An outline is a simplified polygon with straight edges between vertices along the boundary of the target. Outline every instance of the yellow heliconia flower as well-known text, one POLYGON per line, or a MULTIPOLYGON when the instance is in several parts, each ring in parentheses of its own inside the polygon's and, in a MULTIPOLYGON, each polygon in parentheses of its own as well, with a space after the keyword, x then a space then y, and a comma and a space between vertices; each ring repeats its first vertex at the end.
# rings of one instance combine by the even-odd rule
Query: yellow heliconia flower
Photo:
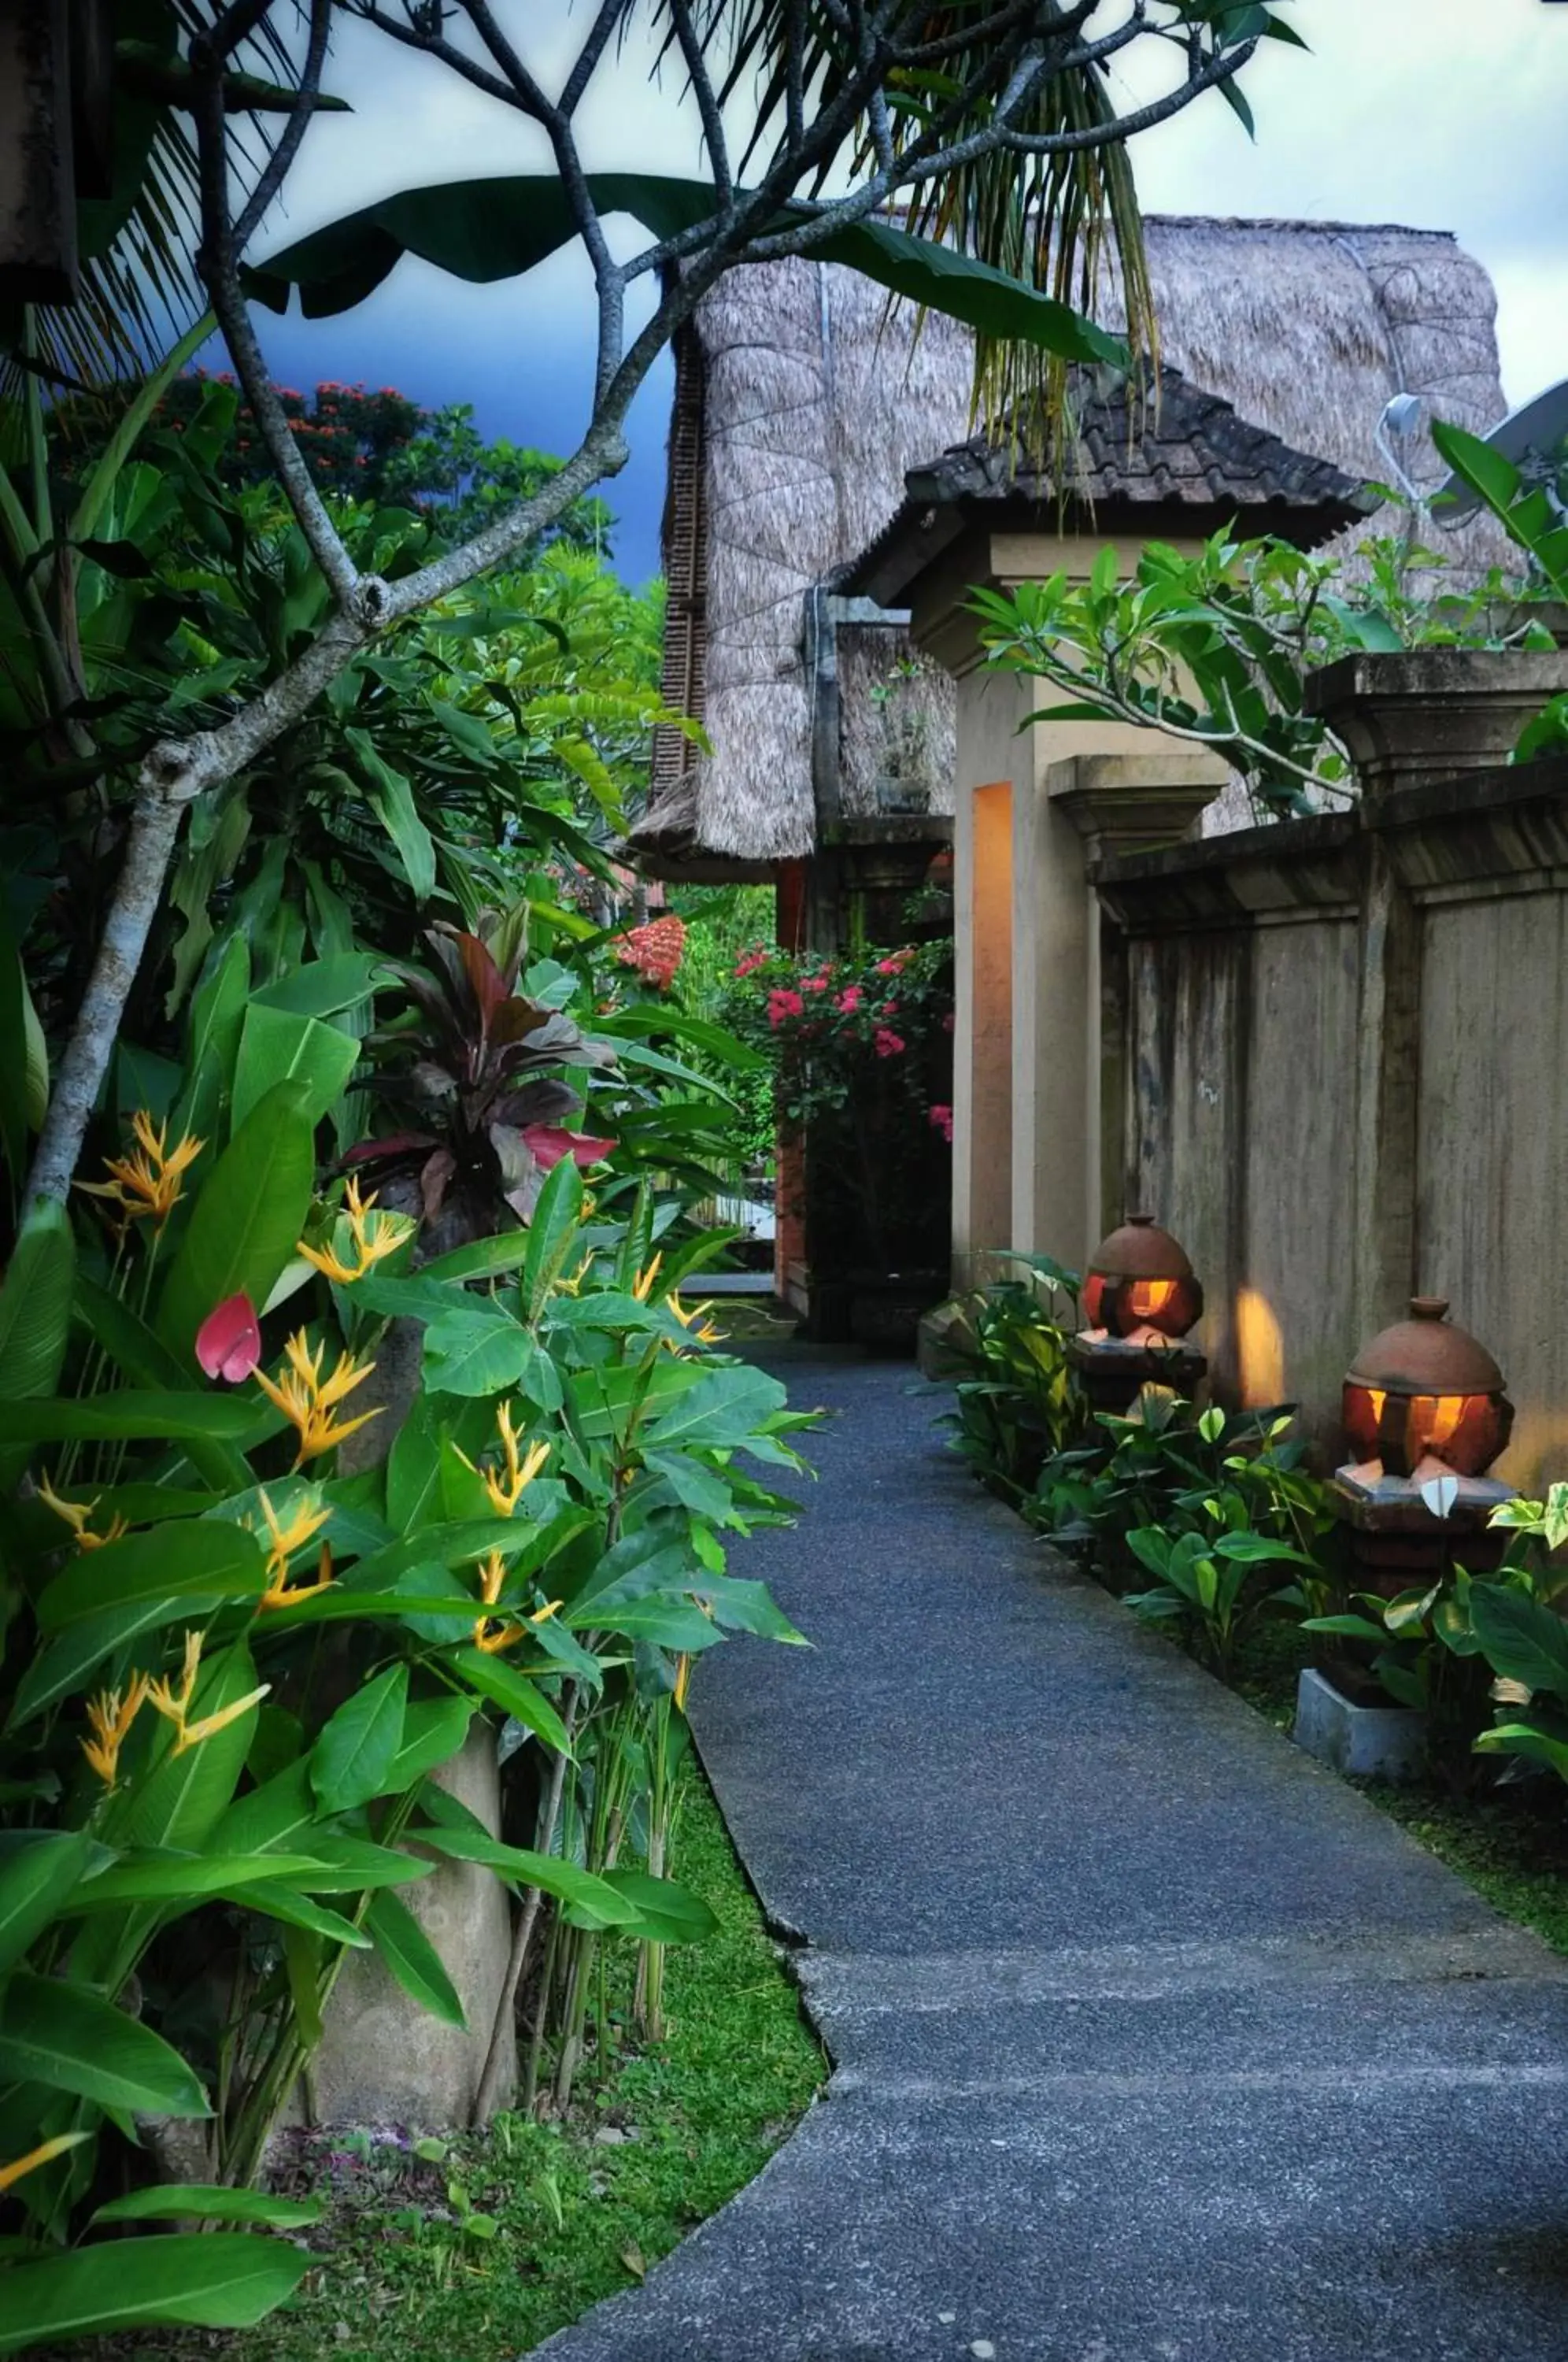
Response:
MULTIPOLYGON (((712 1301, 701 1304, 689 1312, 682 1308, 677 1294, 672 1293, 665 1297, 665 1308, 679 1325, 692 1336, 695 1341, 712 1346, 722 1341, 723 1333, 705 1317, 714 1309, 712 1301)), ((677 1350, 672 1340, 671 1350, 677 1350)))
POLYGON ((555 1283, 556 1292, 574 1297, 578 1296, 583 1282, 591 1271, 595 1260, 593 1252, 590 1250, 574 1274, 569 1277, 560 1276, 555 1283))
POLYGON ((56 2136, 43 2142, 24 2156, 0 2167, 0 2194, 4 2193, 27 2174, 40 2168, 69 2150, 93 2137, 91 2130, 78 2130, 56 2136))
POLYGON ((100 1692, 87 1701, 86 1713, 94 1736, 80 1741, 89 1766, 111 1792, 116 1783, 119 1753, 141 1706, 149 1694, 151 1684, 146 1673, 136 1673, 124 1694, 117 1689, 100 1692))
POLYGON ((134 1221, 152 1215, 160 1231, 182 1194, 182 1175, 205 1146, 203 1141, 187 1133, 171 1152, 166 1148, 167 1122, 155 1129, 148 1110, 137 1110, 131 1126, 139 1147, 126 1158, 104 1160, 111 1178, 104 1184, 76 1184, 85 1194, 95 1195, 118 1206, 122 1231, 134 1221))
POLYGON ((296 1253, 337 1284, 350 1285, 363 1277, 375 1264, 395 1252, 416 1228, 411 1217, 390 1212, 372 1211, 376 1205, 376 1193, 361 1199, 357 1177, 349 1179, 345 1208, 358 1260, 351 1267, 338 1255, 332 1245, 315 1249, 302 1240, 296 1242, 296 1253))
POLYGON ((309 1542, 331 1517, 330 1507, 303 1496, 286 1523, 281 1522, 264 1488, 259 1495, 260 1506, 271 1540, 268 1555, 269 1584, 258 1605, 262 1612, 291 1606, 334 1584, 330 1547, 323 1545, 315 1581, 290 1584, 290 1561, 294 1552, 309 1542))
POLYGON ((172 1752, 176 1757, 232 1724, 270 1694, 271 1683, 263 1683, 250 1693, 193 1724, 187 1718, 198 1675, 202 1650, 202 1634, 194 1629, 185 1631, 183 1664, 178 1685, 169 1677, 149 1683, 146 1696, 154 1710, 175 1725, 177 1734, 172 1752))
POLYGON ((307 1332, 301 1329, 287 1341, 285 1352, 290 1369, 276 1382, 257 1369, 255 1380, 276 1407, 294 1425, 301 1438, 294 1468, 337 1444, 379 1414, 381 1406, 347 1421, 335 1421, 331 1413, 375 1368, 373 1361, 357 1363, 349 1353, 340 1352, 331 1377, 322 1378, 325 1343, 311 1355, 307 1332))
POLYGON ((655 1253, 648 1264, 633 1283, 631 1293, 638 1302, 646 1304, 650 1298, 656 1279, 663 1261, 662 1250, 655 1253))
POLYGON ((533 1483, 548 1458, 550 1445, 543 1440, 531 1446, 525 1455, 519 1456, 519 1440, 512 1423, 511 1406, 503 1400, 497 1406, 496 1421, 504 1457, 503 1470, 480 1469, 458 1450, 458 1456, 472 1472, 480 1476, 492 1508, 498 1516, 512 1517, 524 1492, 533 1483))
POLYGON ((112 1518, 108 1529, 102 1534, 92 1531, 89 1521, 97 1506, 97 1498, 83 1505, 56 1495, 46 1479, 38 1479, 38 1496, 52 1512, 71 1528, 80 1551, 97 1549, 121 1538, 128 1529, 125 1519, 116 1513, 112 1518))
MULTIPOLYGON (((529 1629, 546 1622, 558 1613, 564 1602, 557 1599, 539 1610, 518 1620, 486 1612, 476 1618, 473 1629, 473 1644, 484 1653, 498 1653, 524 1637, 529 1629)), ((496 1610, 506 1574, 506 1563, 499 1551, 493 1551, 478 1565, 481 1598, 487 1610, 496 1610)))

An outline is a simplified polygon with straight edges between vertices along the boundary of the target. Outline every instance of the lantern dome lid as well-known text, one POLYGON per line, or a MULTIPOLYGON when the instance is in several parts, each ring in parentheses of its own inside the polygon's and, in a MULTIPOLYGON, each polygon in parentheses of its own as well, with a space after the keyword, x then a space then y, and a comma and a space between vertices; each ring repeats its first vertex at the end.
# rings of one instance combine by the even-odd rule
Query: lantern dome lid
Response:
POLYGON ((1397 1395, 1485 1396, 1501 1392, 1505 1382, 1496 1360, 1471 1334, 1447 1320, 1448 1299, 1420 1296, 1410 1298, 1408 1318, 1379 1332, 1356 1355, 1345 1383, 1397 1395))
POLYGON ((1102 1241, 1089 1259, 1088 1271, 1101 1275, 1139 1279, 1184 1279, 1192 1276, 1192 1265, 1183 1248, 1167 1231, 1156 1225, 1151 1213, 1134 1213, 1102 1241))

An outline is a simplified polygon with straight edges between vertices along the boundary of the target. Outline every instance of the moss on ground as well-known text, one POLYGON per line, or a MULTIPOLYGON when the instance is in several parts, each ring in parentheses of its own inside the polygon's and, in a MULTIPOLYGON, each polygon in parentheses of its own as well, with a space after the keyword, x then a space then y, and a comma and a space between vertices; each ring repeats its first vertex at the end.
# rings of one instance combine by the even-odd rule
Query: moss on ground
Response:
MULTIPOLYGON (((506 2362, 633 2281, 756 2174, 825 2080, 825 2070, 701 1774, 693 1773, 681 1812, 677 1875, 709 1903, 720 1925, 705 1944, 668 1953, 666 1991, 668 2039, 643 2051, 626 2038, 595 2086, 591 2058, 571 2116, 557 2124, 503 2114, 485 2136, 462 2135, 438 2145, 370 2134, 309 2136, 283 2186, 328 2197, 328 2213, 308 2237, 320 2257, 290 2306, 248 2333, 97 2341, 72 2353, 252 2362, 506 2362)), ((635 1970, 635 1948, 624 1943, 608 1953, 611 2023, 625 2026, 635 1970)))

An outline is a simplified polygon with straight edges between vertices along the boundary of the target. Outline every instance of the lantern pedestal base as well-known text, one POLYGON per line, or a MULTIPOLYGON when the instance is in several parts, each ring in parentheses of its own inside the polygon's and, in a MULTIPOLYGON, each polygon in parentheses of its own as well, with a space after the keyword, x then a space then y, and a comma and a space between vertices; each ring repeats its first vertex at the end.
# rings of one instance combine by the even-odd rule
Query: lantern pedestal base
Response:
POLYGON ((1164 1347, 1113 1336, 1097 1337, 1076 1336, 1068 1341, 1066 1351, 1068 1363, 1077 1372, 1088 1399, 1097 1411, 1125 1414, 1145 1384, 1164 1385, 1190 1399, 1208 1367, 1205 1356, 1195 1347, 1175 1341, 1164 1347))
POLYGON ((1488 1572, 1499 1564, 1508 1540, 1506 1530, 1489 1529, 1489 1519, 1496 1506, 1517 1497, 1512 1487, 1485 1477, 1451 1476, 1456 1493, 1446 1516, 1437 1517, 1423 1497, 1423 1485, 1413 1478, 1381 1473, 1374 1478, 1351 1465, 1337 1470, 1329 1485, 1334 1514, 1351 1529, 1352 1549, 1364 1587, 1389 1597, 1441 1574, 1456 1560, 1473 1572, 1488 1572))
POLYGON ((1320 1671, 1309 1668, 1300 1672, 1293 1738, 1297 1746, 1343 1775, 1407 1783, 1419 1776, 1425 1766, 1425 1716, 1412 1709, 1390 1705, 1358 1705, 1343 1695, 1320 1671))

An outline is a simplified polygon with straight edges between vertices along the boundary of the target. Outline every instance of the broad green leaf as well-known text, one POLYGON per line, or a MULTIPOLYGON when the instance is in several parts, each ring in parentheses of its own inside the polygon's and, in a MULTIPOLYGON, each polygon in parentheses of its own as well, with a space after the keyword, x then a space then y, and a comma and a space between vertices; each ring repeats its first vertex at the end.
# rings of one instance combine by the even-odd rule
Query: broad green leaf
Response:
MULTIPOLYGON (((74 1269, 74 1245, 69 1218, 63 1206, 40 1198, 28 1212, 21 1224, 0 1291, 0 1403, 50 1395, 59 1376, 68 1339, 74 1269)), ((8 1442, 16 1439, 8 1412, 0 1418, 8 1442)))
MULTIPOLYGON (((291 286, 298 283, 306 316, 325 316, 360 303, 409 252, 462 279, 483 283, 525 273, 578 237, 576 221, 558 175, 541 173, 456 182, 405 191, 344 217, 287 248, 246 273, 248 292, 275 310, 286 310, 291 286)), ((848 225, 813 244, 815 258, 845 265, 923 308, 946 314, 992 337, 1035 344, 1066 359, 1126 365, 1127 347, 1057 301, 949 248, 872 219, 848 225)), ((710 182, 647 174, 596 173, 587 178, 599 214, 628 213, 657 239, 700 226, 715 214, 716 196, 710 182)), ((778 232, 813 219, 819 208, 802 200, 781 207, 757 228, 778 232)))
POLYGON ((605 1882, 633 1907, 635 1914, 629 1931, 646 1939, 670 1944, 699 1942, 712 1935, 719 1924, 707 1903, 677 1882, 631 1868, 617 1868, 604 1872, 605 1882))
POLYGON ((465 1742, 474 1709, 468 1699, 454 1697, 413 1703, 407 1706, 400 1748, 390 1767, 384 1794, 400 1795, 420 1779, 451 1760, 465 1742))
POLYGON ((534 1681, 499 1657, 469 1646, 456 1650, 447 1661, 452 1672, 478 1694, 497 1705, 555 1751, 569 1756, 573 1750, 559 1715, 534 1681))
POLYGON ((29 1441, 210 1439, 227 1442, 253 1438, 269 1407, 257 1396, 181 1395, 155 1390, 126 1389, 77 1401, 58 1399, 8 1403, 1 1415, 8 1437, 29 1441))
POLYGON ((626 1924, 635 1915, 635 1907, 609 1880, 558 1857, 512 1846, 480 1830, 441 1826, 421 1827, 414 1833, 419 1843, 453 1859, 489 1867, 509 1882, 524 1886, 536 1886, 567 1903, 582 1915, 576 1924, 605 1926, 626 1924))
POLYGON ((1521 1590, 1476 1581, 1470 1585, 1471 1621, 1483 1652, 1496 1672, 1530 1688, 1568 1696, 1568 1628, 1562 1617, 1521 1590))
POLYGON ((0 1995, 0 2082, 35 2082, 85 2098, 106 2109, 195 2118, 212 2114, 201 2081, 180 2054, 160 2036, 98 1993, 67 1980, 15 1969, 0 1995))
POLYGON ((222 1899, 232 1901, 258 1915, 276 1920, 286 1930, 297 1930, 349 1948, 370 1949, 370 1939, 348 1920, 282 1882, 268 1880, 226 1893, 222 1899))
POLYGON ((583 1191, 580 1175, 572 1158, 563 1156, 546 1179, 528 1231, 528 1247, 520 1285, 521 1310, 529 1326, 536 1324, 573 1251, 581 1216, 583 1191))
POLYGON ((667 1482, 679 1503, 694 1514, 722 1524, 727 1520, 734 1510, 734 1493, 716 1472, 685 1453, 647 1451, 643 1455, 646 1468, 667 1482))
POLYGON ((709 1371, 678 1401, 656 1419, 645 1436, 645 1447, 659 1450, 703 1448, 745 1448, 752 1441, 753 1430, 773 1413, 787 1407, 787 1390, 781 1382, 763 1370, 743 1364, 709 1371))
POLYGON ((432 1259, 422 1267, 422 1277, 447 1283, 504 1275, 519 1267, 527 1254, 530 1232, 519 1229, 472 1242, 432 1259))
POLYGON ((359 782, 367 800, 391 840, 416 902, 425 902, 433 892, 436 885, 436 849, 428 829, 421 819, 408 778, 386 762, 367 732, 350 727, 344 734, 359 763, 359 782))
POLYGON ((52 1705, 85 1687, 101 1662, 145 1631, 156 1629, 193 1611, 193 1601, 166 1597, 113 1609, 69 1627, 59 1638, 32 1657, 22 1673, 6 1728, 9 1732, 19 1728, 52 1705))
POLYGON ((159 1851, 127 1857, 79 1884, 64 1910, 72 1916, 127 1904, 191 1900, 235 1891, 271 1877, 299 1879, 322 1866, 315 1857, 296 1854, 258 1857, 159 1851))
POLYGON ((677 1009, 633 1007, 594 1018, 594 1033, 614 1040, 665 1035, 685 1043, 739 1073, 756 1073, 767 1068, 767 1055, 711 1021, 677 1009))
POLYGON ((192 1133, 207 1143, 209 1153, 226 1128, 240 1030, 248 1001, 250 973, 249 946, 243 933, 232 933, 212 970, 193 998, 186 1028, 184 1084, 171 1118, 172 1137, 192 1133))
POLYGON ((508 1392, 521 1382, 525 1372, 542 1352, 536 1338, 503 1311, 460 1308, 446 1312, 425 1330, 423 1370, 424 1385, 434 1393, 485 1397, 508 1392))
POLYGON ((38 1935, 64 1909, 88 1862, 89 1840, 83 1831, 20 1831, 0 1838, 0 1973, 20 1959, 38 1935))
POLYGON ((11 2268, 4 2274, 5 2305, 0 2328, 0 2355, 131 2328, 182 2325, 223 2329, 249 2328, 291 2295, 311 2265, 312 2257, 285 2241, 258 2238, 246 2233, 158 2235, 134 2241, 110 2240, 11 2268))
POLYGON ((286 1080, 270 1089, 248 1114, 199 1193, 188 1231, 161 1296, 156 1328, 166 1344, 182 1355, 192 1353, 196 1330, 215 1307, 241 1291, 258 1307, 262 1306, 304 1229, 315 1184, 314 1123, 309 1087, 286 1080))
POLYGON ((693 1596, 712 1609, 715 1620, 723 1626, 788 1645, 810 1646, 805 1637, 785 1617, 764 1584, 704 1573, 686 1585, 693 1596))
POLYGON ((355 951, 309 962, 256 993, 251 1005, 321 1020, 354 1007, 370 995, 379 974, 384 976, 385 962, 378 954, 355 951))
POLYGON ((312 1838, 313 1849, 320 1854, 327 1867, 311 1872, 302 1883, 310 1894, 359 1893, 419 1882, 430 1875, 432 1866, 395 1848, 384 1847, 327 1828, 312 1838))
POLYGON ((386 1793, 386 1781, 402 1743, 407 1697, 408 1668, 401 1663, 387 1669, 348 1697, 326 1724, 316 1741, 310 1759, 310 1781, 321 1809, 329 1814, 348 1810, 386 1793))
POLYGON ((75 1556, 45 1589, 37 1606, 38 1621, 44 1631, 53 1631, 112 1609, 126 1609, 139 1602, 182 1597, 214 1602, 258 1599, 267 1585, 266 1562, 255 1539, 241 1529, 213 1521, 180 1521, 130 1535, 75 1556))
POLYGON ((347 1085, 362 1052, 359 1039, 319 1019, 252 1000, 243 1021, 234 1085, 234 1121, 240 1127, 271 1089, 291 1082, 299 1091, 301 1109, 313 1124, 323 1118, 347 1085))
POLYGON ((679 1653, 697 1654, 718 1643, 721 1636, 713 1622, 688 1600, 652 1596, 608 1607, 597 1606, 580 1612, 574 1607, 567 1618, 573 1628, 591 1627, 645 1641, 679 1653))
POLYGON ((326 2208, 322 2199, 293 2199, 259 2191, 230 2186, 183 2183, 158 2185, 128 2192, 98 2207, 90 2220, 93 2226, 107 2223, 182 2218, 259 2224, 279 2229, 303 2229, 319 2221, 326 2208))
POLYGON ((368 1907, 365 1923, 378 1953, 396 1981, 415 2002, 444 2023, 467 2031, 467 2022, 459 1997, 436 1948, 407 1906, 392 1892, 378 1891, 368 1907))

